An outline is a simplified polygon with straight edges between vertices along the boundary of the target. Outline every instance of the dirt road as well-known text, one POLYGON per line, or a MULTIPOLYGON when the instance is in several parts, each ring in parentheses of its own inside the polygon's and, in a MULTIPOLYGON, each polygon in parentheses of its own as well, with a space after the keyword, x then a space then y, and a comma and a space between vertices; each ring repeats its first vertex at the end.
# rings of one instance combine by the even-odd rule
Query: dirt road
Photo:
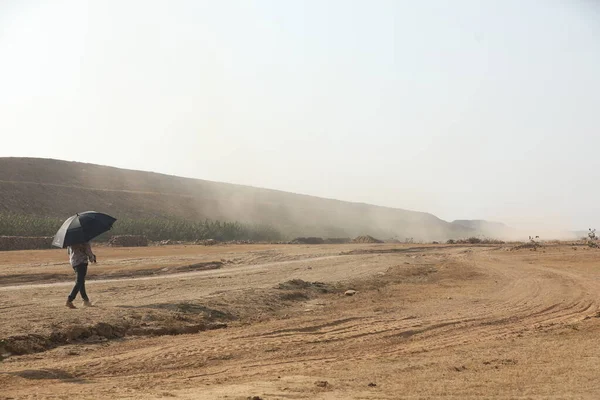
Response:
POLYGON ((0 364, 0 398, 107 398, 140 399, 164 398, 201 399, 306 399, 487 398, 596 398, 600 396, 598 333, 600 329, 600 252, 582 247, 548 246, 537 251, 511 251, 510 247, 418 247, 379 245, 333 245, 325 246, 227 246, 216 248, 198 246, 137 249, 97 249, 102 263, 93 269, 89 292, 97 307, 69 311, 63 304, 70 285, 63 252, 0 252, 0 346, 5 358, 0 364), (358 291, 353 297, 343 295, 348 288, 358 291))

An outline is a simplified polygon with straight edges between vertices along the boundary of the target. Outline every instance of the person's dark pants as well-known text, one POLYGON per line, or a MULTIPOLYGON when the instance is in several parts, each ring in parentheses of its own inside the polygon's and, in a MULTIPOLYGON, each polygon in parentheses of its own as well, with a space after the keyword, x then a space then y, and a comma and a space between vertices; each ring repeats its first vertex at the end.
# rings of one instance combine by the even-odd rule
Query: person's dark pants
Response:
POLYGON ((76 274, 76 283, 67 299, 72 302, 76 297, 79 292, 84 301, 89 301, 85 288, 85 278, 87 273, 88 263, 84 263, 73 267, 76 274))

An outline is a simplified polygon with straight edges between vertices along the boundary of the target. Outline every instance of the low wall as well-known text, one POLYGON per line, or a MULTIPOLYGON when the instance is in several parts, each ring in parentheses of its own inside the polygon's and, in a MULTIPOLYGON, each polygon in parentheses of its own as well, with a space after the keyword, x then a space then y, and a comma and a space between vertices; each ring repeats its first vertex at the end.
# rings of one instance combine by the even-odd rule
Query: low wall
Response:
POLYGON ((289 243, 293 244, 324 244, 325 242, 323 238, 317 237, 300 237, 296 238, 289 243))
POLYGON ((118 235, 112 237, 108 242, 108 246, 119 247, 143 247, 148 246, 148 240, 145 236, 135 235, 118 235))

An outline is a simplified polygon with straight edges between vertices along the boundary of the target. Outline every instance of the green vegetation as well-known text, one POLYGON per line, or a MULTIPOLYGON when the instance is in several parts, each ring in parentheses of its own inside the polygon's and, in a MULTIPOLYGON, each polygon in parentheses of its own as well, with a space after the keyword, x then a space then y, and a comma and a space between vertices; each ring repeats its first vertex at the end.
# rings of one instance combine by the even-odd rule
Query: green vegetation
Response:
MULTIPOLYGON (((262 241, 278 241, 284 239, 280 232, 269 226, 243 224, 238 222, 227 222, 207 220, 201 221, 187 221, 179 219, 155 218, 134 219, 130 218, 118 219, 111 231, 96 240, 100 241, 107 240, 114 235, 145 235, 149 240, 156 241, 162 240, 191 241, 209 239, 215 239, 221 241, 241 240, 262 241)), ((0 215, 0 235, 13 236, 53 236, 65 220, 58 218, 7 213, 0 215)))
POLYGON ((49 217, 43 217, 28 215, 19 215, 11 213, 0 214, 0 235, 5 236, 27 236, 31 237, 36 236, 53 236, 63 223, 60 219, 49 217))

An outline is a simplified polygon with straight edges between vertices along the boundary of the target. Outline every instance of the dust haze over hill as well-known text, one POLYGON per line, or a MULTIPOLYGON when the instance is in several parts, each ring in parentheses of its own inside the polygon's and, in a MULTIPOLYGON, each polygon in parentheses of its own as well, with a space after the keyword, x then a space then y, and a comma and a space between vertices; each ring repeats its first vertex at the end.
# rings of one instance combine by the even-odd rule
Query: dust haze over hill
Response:
POLYGON ((62 217, 84 210, 92 209, 107 212, 117 216, 134 218, 155 217, 200 220, 207 219, 239 222, 272 226, 288 237, 307 235, 330 237, 352 237, 364 234, 386 239, 442 240, 477 235, 493 237, 508 237, 515 233, 508 226, 482 221, 455 221, 450 223, 426 213, 321 198, 266 189, 171 176, 156 173, 128 170, 89 164, 46 159, 21 158, 0 158, 0 212, 62 217))

